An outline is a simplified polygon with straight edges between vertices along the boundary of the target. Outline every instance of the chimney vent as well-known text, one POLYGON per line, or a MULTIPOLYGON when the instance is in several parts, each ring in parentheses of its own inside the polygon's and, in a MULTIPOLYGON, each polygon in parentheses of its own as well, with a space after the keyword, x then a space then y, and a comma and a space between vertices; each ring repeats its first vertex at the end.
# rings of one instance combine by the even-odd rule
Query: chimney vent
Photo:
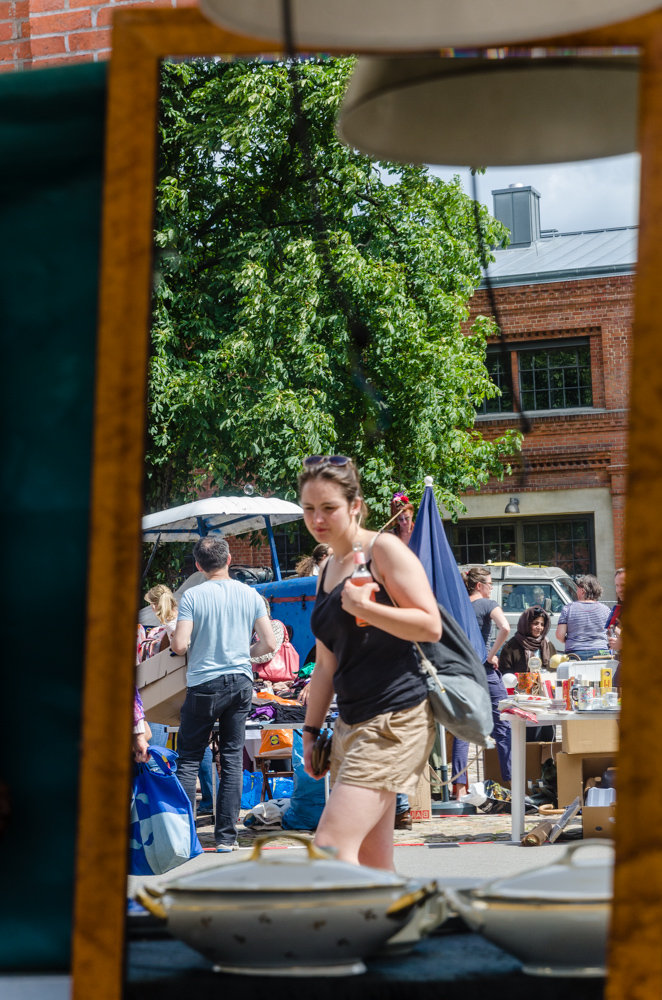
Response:
POLYGON ((540 238, 540 210, 539 206, 540 194, 534 187, 514 184, 504 189, 493 190, 494 217, 508 228, 511 234, 510 247, 526 247, 540 238))

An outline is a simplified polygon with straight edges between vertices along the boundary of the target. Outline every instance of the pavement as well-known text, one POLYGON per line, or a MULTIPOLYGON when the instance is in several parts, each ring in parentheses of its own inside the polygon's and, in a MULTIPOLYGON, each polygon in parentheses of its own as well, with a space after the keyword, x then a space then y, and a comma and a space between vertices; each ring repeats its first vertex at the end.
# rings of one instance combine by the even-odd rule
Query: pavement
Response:
MULTIPOLYGON (((396 870, 406 875, 434 879, 451 884, 481 882, 527 870, 552 862, 563 855, 567 845, 559 844, 528 848, 510 842, 510 818, 509 814, 485 815, 445 816, 414 824, 412 831, 394 831, 395 857, 396 870)), ((163 876, 128 876, 128 895, 133 896, 141 884, 162 886, 183 875, 208 867, 234 862, 248 856, 258 835, 265 832, 274 832, 279 836, 278 844, 290 850, 302 850, 294 840, 281 831, 255 831, 239 828, 239 851, 223 855, 213 853, 213 828, 209 818, 203 816, 198 822, 198 833, 202 846, 208 849, 205 853, 163 876)), ((526 820, 527 829, 539 822, 539 816, 532 816, 526 820)), ((267 849, 276 857, 282 852, 270 845, 267 849)))
MULTIPOLYGON (((397 872, 408 876, 435 879, 448 885, 467 885, 513 874, 551 863, 562 856, 567 848, 563 845, 546 845, 541 848, 523 848, 507 843, 494 842, 486 843, 477 842, 470 844, 456 845, 440 843, 413 847, 395 847, 395 864, 397 872)), ((129 895, 133 896, 140 885, 162 886, 186 874, 220 865, 231 864, 248 856, 247 850, 241 850, 229 855, 204 854, 188 862, 164 876, 129 876, 129 895)), ((270 855, 275 859, 286 854, 281 850, 273 850, 270 855)), ((303 852, 303 847, 291 849, 303 852)))

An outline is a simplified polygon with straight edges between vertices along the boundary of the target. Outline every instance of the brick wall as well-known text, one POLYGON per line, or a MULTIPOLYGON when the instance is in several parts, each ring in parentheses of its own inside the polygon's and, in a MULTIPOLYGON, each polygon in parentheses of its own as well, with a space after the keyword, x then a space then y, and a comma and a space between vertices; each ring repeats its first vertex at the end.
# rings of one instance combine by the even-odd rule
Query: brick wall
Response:
MULTIPOLYGON (((502 483, 492 479, 481 492, 502 493, 509 490, 520 492, 606 486, 611 490, 614 521, 616 564, 621 566, 623 559, 623 523, 627 460, 627 433, 633 306, 633 275, 497 288, 495 292, 500 315, 504 342, 529 346, 572 337, 588 337, 590 341, 594 413, 575 413, 566 410, 550 416, 531 415, 531 431, 524 437, 521 459, 516 460, 513 476, 502 483)), ((512 415, 495 414, 478 420, 476 426, 491 440, 519 423, 512 415)), ((476 315, 491 315, 486 292, 480 289, 471 301, 467 332, 476 315)), ((517 356, 512 350, 513 385, 517 389, 517 356)))
POLYGON ((129 7, 178 7, 195 6, 195 0, 100 0, 93 2, 86 0, 0 0, 0 72, 102 60, 109 58, 112 41, 112 18, 114 10, 129 7))
POLYGON ((266 536, 262 537, 260 546, 252 546, 250 543, 250 535, 243 536, 233 536, 228 538, 232 560, 236 564, 252 566, 262 566, 271 567, 272 563, 270 550, 266 536))

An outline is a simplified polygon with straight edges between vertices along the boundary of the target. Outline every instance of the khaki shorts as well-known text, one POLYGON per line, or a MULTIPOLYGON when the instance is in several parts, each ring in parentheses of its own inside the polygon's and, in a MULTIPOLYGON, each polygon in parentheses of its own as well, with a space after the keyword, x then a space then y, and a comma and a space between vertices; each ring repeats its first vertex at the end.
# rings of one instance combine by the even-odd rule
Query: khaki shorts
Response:
POLYGON ((330 766, 330 781, 393 792, 413 793, 428 760, 435 738, 435 722, 427 699, 410 709, 382 714, 356 725, 347 725, 338 717, 334 726, 330 766))

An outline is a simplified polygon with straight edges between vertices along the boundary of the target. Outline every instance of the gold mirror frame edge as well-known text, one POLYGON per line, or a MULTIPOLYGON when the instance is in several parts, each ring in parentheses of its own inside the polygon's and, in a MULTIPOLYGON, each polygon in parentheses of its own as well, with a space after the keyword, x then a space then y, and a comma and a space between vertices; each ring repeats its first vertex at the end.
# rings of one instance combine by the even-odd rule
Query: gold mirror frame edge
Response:
MULTIPOLYGON (((122 10, 115 13, 108 99, 88 594, 72 968, 72 1000, 121 1000, 123 992, 130 755, 119 754, 111 769, 98 767, 98 748, 130 742, 134 677, 136 610, 139 598, 147 360, 148 356, 159 62, 167 55, 272 55, 274 44, 231 34, 211 24, 196 9, 122 10), (96 598, 103 591, 115 594, 115 614, 107 616, 96 598)), ((662 522, 651 499, 662 486, 662 344, 658 332, 662 308, 662 189, 655 182, 662 174, 662 11, 608 28, 530 43, 563 46, 639 45, 642 50, 640 113, 640 147, 642 154, 640 251, 635 299, 635 327, 632 381, 638 391, 632 396, 627 503, 626 560, 629 574, 628 623, 622 666, 626 698, 622 715, 615 899, 606 1000, 658 1000, 662 993, 662 799, 655 787, 660 775, 660 741, 650 719, 662 720, 662 685, 649 689, 640 681, 650 646, 650 601, 633 582, 661 561, 662 522)))

